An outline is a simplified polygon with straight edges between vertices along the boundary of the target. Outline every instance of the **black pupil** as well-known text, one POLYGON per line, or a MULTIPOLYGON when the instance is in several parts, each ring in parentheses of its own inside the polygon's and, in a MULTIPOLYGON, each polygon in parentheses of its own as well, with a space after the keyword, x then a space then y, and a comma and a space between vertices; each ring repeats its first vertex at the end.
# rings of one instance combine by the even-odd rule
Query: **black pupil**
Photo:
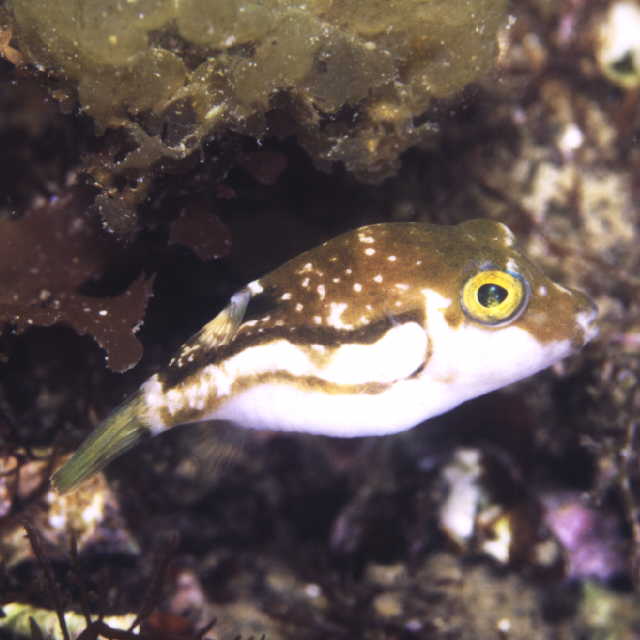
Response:
POLYGON ((508 297, 508 291, 503 287, 493 283, 484 284, 479 287, 477 297, 479 303, 483 306, 488 308, 496 306, 503 302, 508 297))

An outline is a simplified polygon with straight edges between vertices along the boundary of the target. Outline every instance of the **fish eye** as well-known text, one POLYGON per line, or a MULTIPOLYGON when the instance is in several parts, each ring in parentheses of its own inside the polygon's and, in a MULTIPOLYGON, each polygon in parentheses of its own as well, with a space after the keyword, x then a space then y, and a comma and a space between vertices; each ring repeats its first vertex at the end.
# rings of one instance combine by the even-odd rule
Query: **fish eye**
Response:
POLYGON ((480 271, 468 278, 462 288, 461 301, 464 312, 473 320, 483 324, 495 326, 505 324, 518 318, 525 309, 529 299, 529 290, 523 277, 512 272, 495 269, 488 269, 480 271))

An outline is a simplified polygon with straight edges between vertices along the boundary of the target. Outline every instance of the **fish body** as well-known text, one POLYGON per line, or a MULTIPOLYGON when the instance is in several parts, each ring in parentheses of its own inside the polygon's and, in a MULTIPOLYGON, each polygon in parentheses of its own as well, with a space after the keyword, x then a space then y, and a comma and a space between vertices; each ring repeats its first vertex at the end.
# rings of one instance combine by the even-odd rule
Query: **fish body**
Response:
POLYGON ((374 224, 350 231, 305 252, 235 293, 227 307, 184 344, 166 368, 146 381, 134 395, 102 423, 52 479, 59 491, 66 491, 102 467, 145 434, 156 434, 178 425, 205 420, 227 420, 249 428, 294 431, 345 437, 389 434, 408 429, 463 402, 530 375, 575 352, 596 335, 596 308, 587 296, 551 281, 518 250, 512 232, 503 224, 486 220, 472 220, 453 226, 401 222, 374 224))

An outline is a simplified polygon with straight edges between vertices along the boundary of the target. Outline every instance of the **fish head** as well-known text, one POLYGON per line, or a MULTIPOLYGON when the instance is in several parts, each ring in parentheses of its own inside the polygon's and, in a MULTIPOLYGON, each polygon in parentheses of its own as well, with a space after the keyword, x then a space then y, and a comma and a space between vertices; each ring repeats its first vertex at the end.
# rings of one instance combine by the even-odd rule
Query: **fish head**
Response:
POLYGON ((444 258, 438 263, 446 266, 434 277, 433 268, 428 285, 421 290, 425 300, 425 314, 432 352, 425 371, 430 377, 443 383, 443 389, 454 398, 471 397, 483 394, 533 374, 576 352, 597 335, 597 308, 587 295, 579 291, 567 288, 546 276, 541 269, 518 248, 514 235, 505 224, 483 219, 468 221, 452 227, 439 227, 438 250, 444 258))

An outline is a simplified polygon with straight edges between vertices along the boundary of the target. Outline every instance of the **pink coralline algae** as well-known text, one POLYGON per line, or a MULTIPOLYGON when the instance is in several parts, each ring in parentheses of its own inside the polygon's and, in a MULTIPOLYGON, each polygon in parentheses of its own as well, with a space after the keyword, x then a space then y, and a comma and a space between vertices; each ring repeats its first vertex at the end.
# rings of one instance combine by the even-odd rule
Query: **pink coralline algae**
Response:
POLYGON ((624 573, 626 565, 619 522, 612 514, 605 514, 590 507, 576 494, 568 494, 550 494, 543 499, 545 510, 545 521, 563 547, 567 563, 567 577, 575 579, 593 578, 606 581, 624 573))

